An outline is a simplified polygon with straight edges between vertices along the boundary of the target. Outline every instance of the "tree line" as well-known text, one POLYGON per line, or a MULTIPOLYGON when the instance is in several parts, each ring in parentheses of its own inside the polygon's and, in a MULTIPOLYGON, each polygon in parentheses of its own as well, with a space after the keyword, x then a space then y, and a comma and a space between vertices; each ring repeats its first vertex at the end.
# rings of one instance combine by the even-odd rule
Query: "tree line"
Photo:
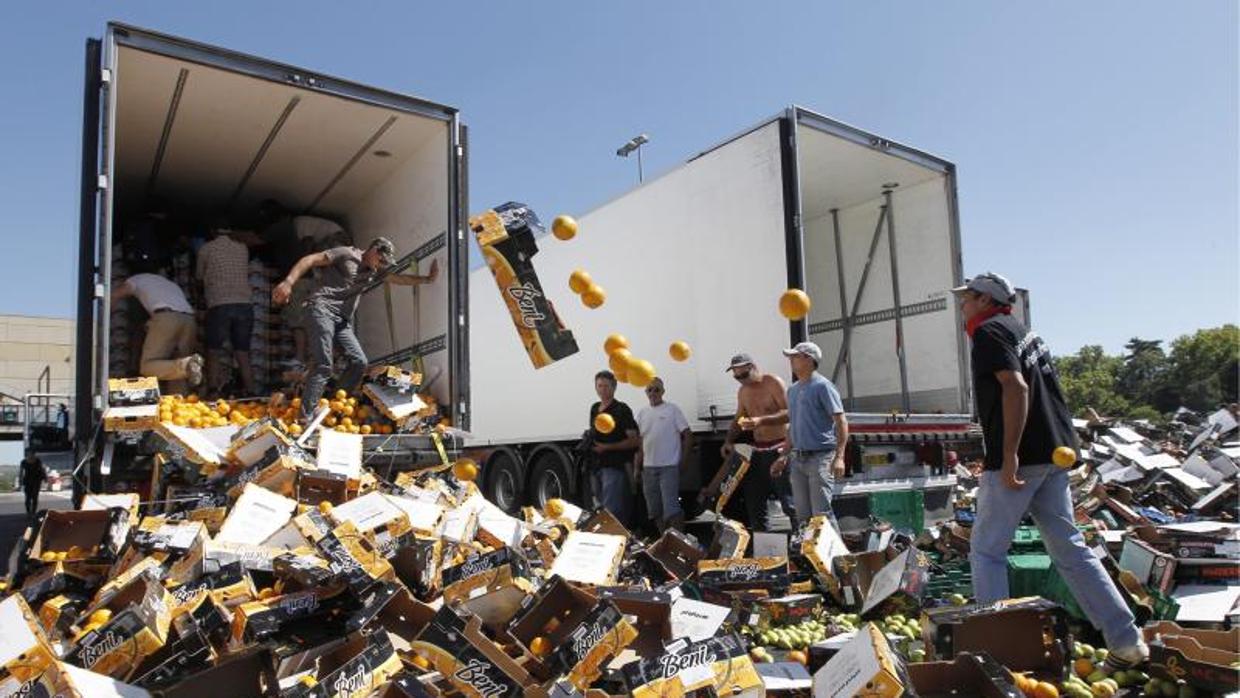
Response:
POLYGON ((1125 346, 1125 354, 1109 356, 1100 345, 1085 345, 1076 354, 1057 358, 1055 363, 1067 401, 1074 414, 1081 416, 1087 407, 1093 407, 1101 416, 1157 420, 1183 407, 1202 412, 1215 410, 1221 405, 1238 401, 1237 392, 1240 385, 1240 326, 1228 324, 1221 327, 1200 330, 1173 340, 1167 352, 1161 340, 1148 340, 1134 337, 1125 346))

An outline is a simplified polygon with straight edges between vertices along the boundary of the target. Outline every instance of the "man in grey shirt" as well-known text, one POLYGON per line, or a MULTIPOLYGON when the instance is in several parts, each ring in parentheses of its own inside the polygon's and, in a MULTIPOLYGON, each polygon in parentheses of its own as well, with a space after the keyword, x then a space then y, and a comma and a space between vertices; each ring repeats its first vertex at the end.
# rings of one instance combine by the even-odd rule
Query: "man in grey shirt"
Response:
MULTIPOLYGON (((373 240, 365 250, 350 246, 341 246, 303 256, 293 267, 286 278, 273 289, 273 301, 278 305, 287 303, 298 280, 312 269, 319 268, 318 280, 306 298, 304 317, 309 363, 301 404, 303 418, 308 419, 314 412, 328 382, 332 378, 333 352, 337 347, 341 350, 346 366, 337 383, 339 387, 349 391, 356 389, 360 383, 367 365, 367 359, 353 330, 353 319, 362 291, 383 271, 395 261, 394 245, 386 238, 380 237, 373 240)), ((386 282, 398 285, 413 285, 432 282, 436 276, 437 266, 433 265, 430 276, 392 274, 385 277, 386 282)))
POLYGON ((772 477, 777 477, 787 468, 791 468, 790 477, 798 524, 803 526, 813 515, 826 514, 838 530, 831 504, 835 478, 844 476, 844 455, 848 437, 848 424, 838 391, 830 381, 816 371, 823 354, 815 343, 803 342, 783 352, 789 359, 796 382, 788 388, 787 396, 789 425, 788 439, 781 450, 786 455, 771 466, 772 477))

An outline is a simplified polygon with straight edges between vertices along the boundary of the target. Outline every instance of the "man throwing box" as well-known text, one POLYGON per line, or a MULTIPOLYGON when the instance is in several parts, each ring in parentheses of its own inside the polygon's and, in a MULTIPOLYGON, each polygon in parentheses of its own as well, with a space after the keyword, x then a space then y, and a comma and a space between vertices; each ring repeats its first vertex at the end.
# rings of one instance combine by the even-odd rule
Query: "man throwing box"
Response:
POLYGON ((684 517, 679 498, 679 475, 689 456, 692 445, 692 433, 686 418, 678 406, 664 400, 665 387, 662 378, 655 377, 645 388, 650 407, 641 408, 636 419, 642 444, 635 457, 649 516, 661 533, 670 528, 683 530, 684 517))
MULTIPOLYGON (((272 298, 277 305, 287 303, 298 280, 315 267, 320 270, 317 286, 311 291, 306 301, 304 318, 310 362, 303 392, 301 407, 303 418, 308 420, 314 412, 328 382, 332 378, 333 352, 336 347, 342 351, 346 366, 337 384, 347 391, 355 391, 364 375, 367 359, 354 332, 353 319, 362 291, 384 270, 395 261, 394 245, 386 238, 380 237, 373 240, 364 251, 352 246, 342 246, 304 256, 293 267, 286 278, 272 290, 272 298)), ((433 282, 437 275, 437 265, 433 264, 429 276, 389 274, 385 282, 397 285, 415 285, 433 282)))
POLYGON ((972 344, 971 354, 976 411, 984 433, 985 459, 977 500, 977 514, 971 539, 974 594, 980 604, 992 603, 1009 597, 1007 554, 1017 527, 1026 512, 1033 515, 1051 558, 1092 624, 1102 632, 1110 651, 1105 665, 1111 670, 1123 670, 1147 660, 1149 652, 1131 613, 1099 560, 1093 555, 1075 525, 1066 469, 1052 465, 1052 453, 1059 447, 1077 448, 1073 425, 1049 351, 1042 339, 1010 314, 1016 293, 1010 283, 998 274, 988 273, 969 279, 965 285, 951 290, 957 296, 972 344))
POLYGON ((782 449, 785 455, 770 468, 773 479, 789 469, 796 514, 793 528, 806 523, 811 516, 826 514, 838 531, 838 525, 831 504, 835 479, 845 474, 844 456, 848 438, 848 423, 838 391, 832 383, 817 371, 822 355, 821 349, 813 342, 802 342, 783 352, 789 359, 796 381, 788 390, 789 439, 782 449))

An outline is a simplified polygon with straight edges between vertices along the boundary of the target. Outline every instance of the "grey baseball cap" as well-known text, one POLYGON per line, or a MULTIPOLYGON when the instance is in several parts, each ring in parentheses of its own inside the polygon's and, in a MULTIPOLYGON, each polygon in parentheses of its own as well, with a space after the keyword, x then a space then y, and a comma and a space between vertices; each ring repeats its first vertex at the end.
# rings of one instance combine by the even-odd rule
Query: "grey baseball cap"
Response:
POLYGON ((791 357, 800 354, 818 361, 822 361, 822 350, 817 344, 810 342, 801 342, 792 348, 781 350, 786 357, 791 357))
POLYGON ((725 368, 725 373, 741 367, 754 364, 753 358, 750 354, 742 352, 733 356, 727 368, 725 368))
POLYGON ((393 243, 388 239, 384 237, 377 237, 369 244, 368 248, 378 250, 381 258, 386 265, 392 265, 395 261, 395 249, 393 243))
POLYGON ((966 280, 964 285, 951 289, 954 294, 959 294, 965 291, 971 291, 989 296, 997 302, 1008 306, 1015 302, 1016 296, 1014 288, 1010 282, 1003 276, 992 272, 987 272, 966 280))

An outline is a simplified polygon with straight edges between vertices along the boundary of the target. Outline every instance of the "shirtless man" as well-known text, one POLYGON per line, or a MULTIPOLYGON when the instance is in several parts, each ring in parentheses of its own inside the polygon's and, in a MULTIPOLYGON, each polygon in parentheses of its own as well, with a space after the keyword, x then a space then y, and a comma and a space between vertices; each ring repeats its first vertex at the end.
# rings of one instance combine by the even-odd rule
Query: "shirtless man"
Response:
MULTIPOLYGON (((740 384, 737 399, 737 416, 730 426, 721 451, 726 463, 733 451, 733 445, 742 432, 752 432, 754 451, 749 468, 741 484, 748 526, 751 531, 768 531, 767 499, 772 490, 770 467, 779 458, 778 449, 787 436, 788 412, 784 382, 777 376, 760 372, 749 354, 741 353, 733 357, 727 369, 740 384)), ((715 477, 698 498, 706 501, 716 494, 726 473, 721 467, 715 477)))

